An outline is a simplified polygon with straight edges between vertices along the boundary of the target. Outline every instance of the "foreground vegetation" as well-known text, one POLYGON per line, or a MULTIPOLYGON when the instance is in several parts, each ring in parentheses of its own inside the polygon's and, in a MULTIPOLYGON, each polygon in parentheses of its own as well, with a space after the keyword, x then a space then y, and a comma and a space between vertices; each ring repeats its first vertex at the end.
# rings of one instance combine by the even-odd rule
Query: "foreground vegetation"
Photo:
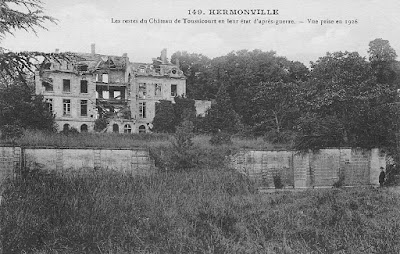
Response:
POLYGON ((134 177, 108 171, 87 172, 79 175, 62 176, 40 172, 31 172, 26 178, 7 183, 0 208, 0 232, 4 253, 125 253, 311 253, 400 253, 400 198, 384 189, 341 189, 311 190, 296 192, 281 192, 273 194, 258 194, 250 181, 229 169, 221 167, 199 169, 181 172, 162 172, 150 177, 134 177))
MULTIPOLYGON (((174 134, 155 133, 139 134, 126 134, 104 133, 80 133, 67 135, 60 133, 56 133, 27 130, 20 138, 0 139, 0 144, 6 145, 31 146, 72 147, 78 147, 115 148, 153 147, 169 145, 174 134)), ((244 138, 237 136, 238 137, 232 137, 230 148, 247 149, 283 149, 291 146, 289 144, 273 144, 264 140, 263 138, 244 138)), ((193 144, 200 147, 210 147, 211 135, 197 135, 193 137, 193 144)))

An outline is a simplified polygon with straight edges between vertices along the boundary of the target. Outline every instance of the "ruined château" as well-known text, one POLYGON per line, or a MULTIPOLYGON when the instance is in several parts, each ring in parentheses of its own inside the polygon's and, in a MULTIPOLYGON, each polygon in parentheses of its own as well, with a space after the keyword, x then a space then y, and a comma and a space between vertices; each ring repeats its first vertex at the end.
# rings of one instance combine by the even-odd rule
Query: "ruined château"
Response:
MULTIPOLYGON (((166 49, 162 50, 161 56, 153 59, 152 63, 131 63, 126 53, 121 56, 115 56, 96 54, 94 44, 91 44, 91 53, 74 53, 78 60, 70 61, 49 61, 42 64, 43 68, 35 74, 35 92, 44 96, 48 109, 55 113, 55 118, 59 131, 74 128, 81 132, 90 132, 94 130, 96 119, 106 119, 107 126, 100 131, 106 132, 129 133, 137 133, 148 132, 153 127, 151 123, 155 115, 155 104, 160 100, 167 100, 174 101, 174 96, 184 96, 186 92, 186 78, 179 68, 179 63, 173 64, 168 61, 166 49)), ((196 101, 198 114, 202 114, 212 104, 202 101, 196 101)))

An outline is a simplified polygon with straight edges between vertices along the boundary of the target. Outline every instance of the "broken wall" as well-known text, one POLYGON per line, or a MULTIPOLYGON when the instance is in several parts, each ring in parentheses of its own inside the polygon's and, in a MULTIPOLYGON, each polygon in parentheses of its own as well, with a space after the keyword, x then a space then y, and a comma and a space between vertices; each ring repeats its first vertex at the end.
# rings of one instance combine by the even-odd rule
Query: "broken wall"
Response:
POLYGON ((211 108, 211 101, 203 100, 195 100, 195 102, 196 114, 201 116, 205 116, 208 109, 211 108))
MULTIPOLYGON (((137 128, 143 125, 147 130, 148 126, 147 123, 151 124, 155 116, 156 104, 159 100, 166 100, 173 101, 175 96, 171 96, 171 85, 173 84, 177 85, 177 95, 183 95, 186 90, 186 79, 172 79, 168 77, 136 76, 131 85, 130 106, 132 117, 137 120, 135 123, 137 128), (146 103, 146 118, 141 118, 139 114, 139 103, 144 102, 146 103), (145 96, 139 96, 139 84, 143 83, 147 84, 146 86, 145 96), (161 84, 161 93, 156 93, 156 84, 161 84)), ((134 131, 139 133, 139 128, 134 131)))

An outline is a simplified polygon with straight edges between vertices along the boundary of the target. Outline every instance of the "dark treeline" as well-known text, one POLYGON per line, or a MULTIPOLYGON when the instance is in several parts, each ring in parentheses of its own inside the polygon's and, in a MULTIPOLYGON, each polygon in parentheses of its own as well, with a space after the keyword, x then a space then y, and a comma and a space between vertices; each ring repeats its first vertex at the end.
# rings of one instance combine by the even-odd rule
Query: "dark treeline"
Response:
POLYGON ((212 132, 224 131, 232 134, 237 133, 254 136, 265 136, 269 141, 282 142, 294 140, 297 148, 317 148, 335 146, 382 147, 394 145, 397 122, 396 98, 400 71, 400 65, 396 60, 397 55, 387 40, 375 39, 369 43, 369 58, 363 57, 356 52, 340 52, 328 53, 310 64, 310 68, 299 62, 279 56, 273 51, 264 52, 260 50, 242 50, 211 59, 201 54, 178 51, 171 56, 171 63, 178 61, 187 78, 187 98, 213 101, 213 105, 204 119, 197 121, 199 131, 212 132))

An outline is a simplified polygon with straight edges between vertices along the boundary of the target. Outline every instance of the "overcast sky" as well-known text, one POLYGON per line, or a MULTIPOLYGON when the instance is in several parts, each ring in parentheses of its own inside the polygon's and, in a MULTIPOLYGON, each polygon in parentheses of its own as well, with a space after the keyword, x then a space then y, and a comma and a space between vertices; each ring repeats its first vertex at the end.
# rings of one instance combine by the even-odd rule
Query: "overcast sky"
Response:
POLYGON ((14 36, 9 35, 1 42, 1 46, 14 51, 37 51, 52 52, 58 47, 60 51, 83 52, 90 52, 90 43, 96 43, 96 53, 114 55, 121 55, 126 52, 132 62, 151 62, 151 58, 158 56, 163 48, 168 48, 168 56, 179 50, 203 54, 211 58, 224 55, 232 51, 244 49, 260 49, 264 51, 275 50, 279 56, 285 56, 290 60, 297 60, 309 65, 309 61, 315 61, 327 52, 342 51, 356 51, 367 57, 368 43, 375 38, 387 39, 400 56, 400 0, 394 0, 301 0, 281 0, 277 1, 243 0, 239 1, 221 0, 154 0, 150 1, 138 0, 42 0, 46 14, 58 19, 57 25, 50 23, 45 24, 49 31, 39 30, 37 36, 23 31, 16 32, 14 36), (111 19, 148 20, 152 18, 171 20, 187 18, 214 20, 240 19, 250 20, 250 24, 131 24, 112 23, 111 19), (279 15, 272 16, 262 15, 247 16, 209 15, 209 9, 248 9, 279 10, 279 15), (295 24, 278 25, 270 24, 254 24, 254 19, 270 20, 294 20, 295 24), (307 19, 320 20, 342 20, 343 24, 309 24, 307 19), (203 10, 204 15, 188 15, 189 10, 203 10), (357 20, 357 24, 345 24, 345 20, 357 20))

